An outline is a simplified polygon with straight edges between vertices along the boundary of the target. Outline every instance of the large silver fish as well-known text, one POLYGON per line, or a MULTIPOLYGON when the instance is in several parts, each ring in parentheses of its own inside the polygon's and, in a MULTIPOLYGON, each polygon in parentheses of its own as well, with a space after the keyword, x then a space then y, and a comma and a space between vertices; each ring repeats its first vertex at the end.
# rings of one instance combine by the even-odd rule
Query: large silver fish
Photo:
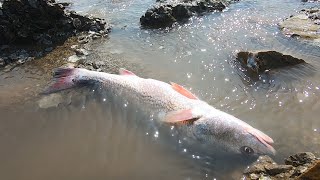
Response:
POLYGON ((225 151, 239 154, 250 155, 248 156, 265 154, 274 155, 276 150, 270 145, 274 142, 270 137, 237 118, 231 115, 214 108, 205 102, 199 99, 193 94, 178 84, 172 83, 170 84, 156 80, 142 78, 129 71, 124 69, 120 69, 120 75, 91 71, 85 69, 75 68, 59 68, 55 70, 53 84, 44 93, 50 93, 74 87, 78 85, 93 84, 97 83, 114 95, 119 96, 135 104, 142 109, 148 111, 157 116, 158 123, 165 124, 176 127, 179 133, 190 140, 208 147, 222 147, 225 151))

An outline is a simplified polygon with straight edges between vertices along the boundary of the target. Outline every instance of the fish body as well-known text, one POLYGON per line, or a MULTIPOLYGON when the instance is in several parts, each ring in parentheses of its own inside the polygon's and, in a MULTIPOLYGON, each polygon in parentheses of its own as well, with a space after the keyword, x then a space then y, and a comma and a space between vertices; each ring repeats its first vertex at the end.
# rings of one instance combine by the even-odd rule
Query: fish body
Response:
POLYGON ((75 68, 59 68, 55 71, 53 84, 44 93, 50 93, 74 87, 78 85, 97 84, 101 85, 101 88, 105 89, 111 94, 115 96, 120 96, 128 101, 133 103, 138 106, 143 110, 153 114, 157 116, 157 122, 163 124, 174 125, 182 136, 186 137, 190 141, 204 145, 208 147, 212 147, 219 146, 226 151, 238 154, 242 154, 250 156, 264 154, 274 155, 276 150, 270 145, 274 142, 270 137, 246 123, 235 117, 219 110, 198 98, 193 94, 178 84, 173 83, 169 84, 158 80, 141 78, 129 71, 124 69, 120 69, 120 75, 91 71, 85 69, 75 68))

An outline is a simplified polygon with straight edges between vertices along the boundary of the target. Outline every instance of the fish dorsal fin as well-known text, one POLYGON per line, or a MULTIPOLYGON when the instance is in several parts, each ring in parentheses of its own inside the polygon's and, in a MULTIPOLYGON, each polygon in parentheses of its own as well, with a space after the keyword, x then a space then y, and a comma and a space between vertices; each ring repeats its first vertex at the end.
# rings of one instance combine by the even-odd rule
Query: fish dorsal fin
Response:
POLYGON ((137 76, 132 72, 123 68, 120 68, 119 70, 119 74, 122 75, 128 75, 137 76))
POLYGON ((171 82, 172 87, 173 89, 186 97, 190 98, 191 99, 197 99, 195 100, 199 99, 193 94, 189 91, 185 89, 185 88, 178 84, 171 82))
POLYGON ((191 123, 195 121, 201 117, 201 116, 194 113, 192 109, 184 109, 186 110, 181 110, 169 112, 165 117, 163 122, 175 124, 180 123, 184 124, 187 123, 191 123))

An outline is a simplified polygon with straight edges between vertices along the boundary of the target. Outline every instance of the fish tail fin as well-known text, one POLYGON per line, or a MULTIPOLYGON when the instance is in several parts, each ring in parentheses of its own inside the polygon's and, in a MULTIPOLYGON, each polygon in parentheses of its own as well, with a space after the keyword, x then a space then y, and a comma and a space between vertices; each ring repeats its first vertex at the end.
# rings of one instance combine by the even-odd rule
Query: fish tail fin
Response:
POLYGON ((79 79, 79 72, 81 72, 81 69, 75 68, 57 68, 54 70, 53 77, 53 78, 51 82, 44 92, 41 93, 44 94, 48 94, 60 91, 67 89, 69 89, 78 85, 79 79))

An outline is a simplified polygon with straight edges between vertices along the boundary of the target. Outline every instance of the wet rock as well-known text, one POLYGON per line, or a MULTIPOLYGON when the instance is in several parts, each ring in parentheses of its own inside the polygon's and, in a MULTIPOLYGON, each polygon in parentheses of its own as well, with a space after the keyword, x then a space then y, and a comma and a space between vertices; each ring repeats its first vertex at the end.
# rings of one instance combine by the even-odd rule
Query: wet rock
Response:
POLYGON ((101 19, 78 15, 74 12, 65 10, 66 4, 57 3, 53 0, 5 0, 2 6, 0 16, 1 16, 0 27, 0 44, 31 42, 35 42, 42 43, 46 45, 65 40, 68 37, 74 35, 78 32, 89 31, 102 32, 107 33, 108 29, 105 22, 101 19))
POLYGON ((279 23, 279 25, 284 34, 292 36, 298 36, 303 38, 315 40, 320 39, 320 10, 319 8, 313 8, 309 9, 306 9, 302 10, 296 15, 294 15, 286 19, 279 23))
POLYGON ((174 23, 183 21, 189 18, 194 15, 201 15, 205 13, 216 11, 220 11, 224 10, 229 3, 234 1, 228 1, 206 0, 194 0, 190 1, 175 1, 163 3, 159 3, 159 4, 147 10, 147 12, 140 19, 141 26, 153 28, 158 28, 170 26, 174 23))
POLYGON ((41 99, 38 102, 39 107, 42 108, 46 109, 47 108, 53 107, 57 107, 59 104, 63 102, 63 99, 62 95, 58 94, 51 94, 47 96, 45 96, 41 99))
POLYGON ((320 167, 319 162, 315 156, 311 153, 299 153, 295 155, 291 156, 285 160, 286 164, 284 165, 280 165, 274 162, 270 157, 266 156, 260 156, 256 162, 255 162, 248 168, 244 170, 244 179, 248 179, 252 180, 263 179, 275 180, 286 179, 295 179, 303 177, 305 179, 312 178, 316 177, 316 179, 320 177, 319 175, 320 171, 318 171, 320 167))
POLYGON ((283 67, 296 65, 301 63, 305 63, 305 61, 301 59, 296 58, 289 55, 285 55, 281 53, 274 51, 265 51, 261 52, 239 52, 237 55, 237 59, 241 64, 242 66, 252 73, 258 74, 267 71, 265 70, 270 70, 278 68, 283 68, 283 67))
POLYGON ((317 163, 307 171, 300 176, 299 175, 298 179, 305 180, 316 180, 320 179, 320 161, 317 161, 317 163))
POLYGON ((315 155, 309 152, 302 152, 304 153, 300 153, 290 156, 286 159, 285 160, 285 164, 290 165, 292 165, 296 167, 301 165, 306 164, 312 163, 317 160, 316 159, 315 155))

